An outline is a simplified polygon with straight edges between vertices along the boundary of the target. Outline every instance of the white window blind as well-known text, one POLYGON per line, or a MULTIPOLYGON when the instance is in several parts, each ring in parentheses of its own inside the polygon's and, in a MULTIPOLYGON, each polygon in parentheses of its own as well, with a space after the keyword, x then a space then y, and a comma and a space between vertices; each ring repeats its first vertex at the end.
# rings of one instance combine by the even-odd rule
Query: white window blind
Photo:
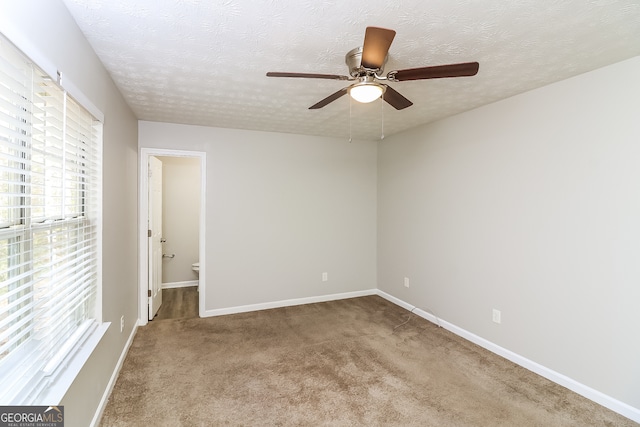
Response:
POLYGON ((0 385, 0 404, 45 404, 37 401, 37 396, 52 384, 81 342, 97 324, 96 303, 99 282, 98 265, 98 246, 101 161, 101 124, 48 76, 24 57, 6 39, 0 38, 0 385))

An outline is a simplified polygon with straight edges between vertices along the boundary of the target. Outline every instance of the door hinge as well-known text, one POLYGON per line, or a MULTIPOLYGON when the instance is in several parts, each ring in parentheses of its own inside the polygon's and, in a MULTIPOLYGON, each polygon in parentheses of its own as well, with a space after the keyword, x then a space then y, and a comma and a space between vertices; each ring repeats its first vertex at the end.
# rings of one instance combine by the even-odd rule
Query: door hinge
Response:
POLYGON ((148 290, 148 297, 151 297, 152 295, 152 294, 151 290, 148 290))
POLYGON ((152 230, 149 229, 148 232, 148 237, 152 237, 152 230))

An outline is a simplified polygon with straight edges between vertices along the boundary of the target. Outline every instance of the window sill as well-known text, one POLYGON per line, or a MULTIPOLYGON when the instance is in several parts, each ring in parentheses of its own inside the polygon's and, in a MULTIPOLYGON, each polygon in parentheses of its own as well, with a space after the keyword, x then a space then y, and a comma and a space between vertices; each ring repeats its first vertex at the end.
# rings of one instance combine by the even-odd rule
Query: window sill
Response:
POLYGON ((78 345, 77 349, 57 374, 55 380, 35 398, 34 405, 54 405, 59 404, 71 386, 83 367, 98 345, 104 336, 111 324, 109 321, 98 325, 82 343, 78 345))

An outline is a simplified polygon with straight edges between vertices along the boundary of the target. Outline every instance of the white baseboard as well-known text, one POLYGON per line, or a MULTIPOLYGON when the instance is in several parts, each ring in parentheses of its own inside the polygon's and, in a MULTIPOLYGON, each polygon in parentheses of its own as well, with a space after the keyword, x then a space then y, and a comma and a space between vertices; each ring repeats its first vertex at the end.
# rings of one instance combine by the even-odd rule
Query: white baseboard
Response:
POLYGON ((188 281, 174 282, 162 283, 161 287, 164 289, 174 288, 191 287, 198 286, 199 282, 198 280, 193 280, 195 281, 188 281))
POLYGON ((90 424, 91 427, 98 426, 106 406, 109 397, 112 391, 120 372, 129 349, 132 343, 138 328, 139 322, 137 321, 133 328, 131 333, 127 341, 115 367, 101 400, 96 410, 96 412, 90 424))
POLYGON ((570 378, 491 342, 464 329, 438 318, 433 314, 420 309, 380 290, 376 290, 376 294, 401 307, 413 312, 423 318, 444 328, 461 337, 513 362, 551 381, 569 389, 615 412, 636 422, 640 423, 640 410, 570 378))
POLYGON ((247 312, 284 307, 322 302, 344 299, 366 296, 374 295, 378 294, 376 289, 371 289, 369 290, 357 291, 319 296, 285 300, 263 303, 225 308, 219 309, 205 310, 201 317, 209 317, 247 312))

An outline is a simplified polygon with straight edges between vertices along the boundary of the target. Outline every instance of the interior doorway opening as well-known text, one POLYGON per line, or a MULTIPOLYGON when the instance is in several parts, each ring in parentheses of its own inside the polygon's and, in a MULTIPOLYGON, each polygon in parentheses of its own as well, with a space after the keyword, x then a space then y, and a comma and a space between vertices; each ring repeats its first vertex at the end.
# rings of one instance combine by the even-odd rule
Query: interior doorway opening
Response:
MULTIPOLYGON (((168 295, 181 295, 185 292, 175 292, 175 288, 192 288, 197 290, 197 313, 201 316, 204 311, 205 291, 205 249, 204 240, 205 196, 205 174, 206 158, 205 153, 171 150, 142 148, 140 158, 140 237, 139 241, 140 255, 140 288, 139 321, 142 326, 154 318, 163 305, 162 290, 171 289, 168 295)), ((172 305, 170 312, 175 312, 175 301, 167 301, 160 317, 167 318, 168 305, 172 305)))

